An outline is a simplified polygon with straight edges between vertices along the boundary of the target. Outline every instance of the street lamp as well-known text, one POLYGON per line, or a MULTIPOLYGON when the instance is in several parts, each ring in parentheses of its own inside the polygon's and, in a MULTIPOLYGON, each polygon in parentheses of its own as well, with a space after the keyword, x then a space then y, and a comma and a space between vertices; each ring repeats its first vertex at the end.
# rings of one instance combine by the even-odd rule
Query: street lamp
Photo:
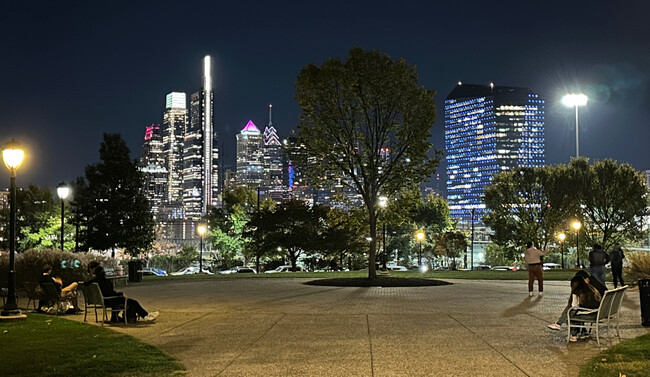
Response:
POLYGON ((572 226, 575 230, 576 234, 576 251, 577 263, 579 269, 581 267, 580 263, 579 254, 579 229, 580 231, 582 225, 580 221, 579 220, 575 220, 572 224, 572 226))
POLYGON ((69 195, 71 190, 69 186, 68 186, 63 182, 58 185, 57 190, 57 194, 60 200, 61 204, 61 251, 64 251, 64 204, 65 200, 69 195))
POLYGON ((575 115, 576 137, 576 157, 580 156, 579 155, 579 124, 578 107, 586 105, 588 101, 588 97, 583 94, 566 94, 562 99, 563 104, 568 107, 573 107, 575 110, 575 115))
POLYGON ((15 182, 16 172, 22 163, 24 156, 24 152, 19 143, 12 139, 12 140, 4 145, 2 153, 4 163, 10 172, 10 208, 9 241, 10 249, 8 283, 8 298, 0 315, 4 317, 13 316, 20 316, 21 312, 18 308, 16 300, 15 273, 16 219, 16 186, 15 182))
POLYGON ((416 234, 416 237, 419 242, 419 247, 418 262, 418 266, 421 266, 421 261, 422 247, 422 243, 425 238, 425 234, 423 230, 419 230, 416 234))
POLYGON ((383 255, 383 269, 387 268, 386 242, 386 237, 385 214, 385 210, 387 206, 388 202, 388 198, 385 196, 380 196, 379 199, 379 206, 382 210, 383 219, 382 224, 383 237, 382 235, 383 244, 382 242, 383 247, 382 251, 383 255))
POLYGON ((562 232, 563 233, 559 233, 557 236, 561 244, 561 258, 562 268, 563 270, 565 266, 564 261, 564 242, 566 238, 566 234, 562 232))
POLYGON ((197 228, 197 233, 199 234, 200 238, 200 248, 199 261, 199 265, 200 273, 203 273, 202 263, 203 245, 203 239, 205 234, 207 230, 207 227, 203 224, 199 224, 197 228))

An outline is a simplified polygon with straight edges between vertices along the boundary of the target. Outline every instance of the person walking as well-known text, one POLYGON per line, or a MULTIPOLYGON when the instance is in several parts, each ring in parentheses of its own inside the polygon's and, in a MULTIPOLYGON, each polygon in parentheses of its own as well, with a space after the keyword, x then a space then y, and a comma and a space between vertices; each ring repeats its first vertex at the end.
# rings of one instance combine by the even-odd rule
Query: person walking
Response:
POLYGON ((528 266, 528 272, 529 276, 528 283, 528 287, 529 297, 533 296, 534 281, 537 280, 538 282, 539 295, 543 297, 543 271, 541 257, 547 254, 547 251, 543 251, 536 248, 533 242, 527 242, 527 248, 524 252, 524 259, 528 266))
POLYGON ((622 275, 623 260, 625 257, 623 252, 619 244, 615 244, 611 253, 610 252, 611 269, 613 277, 614 288, 617 288, 617 281, 620 282, 620 286, 625 286, 622 275))
POLYGON ((599 280, 605 285, 605 266, 609 261, 610 257, 602 248, 601 244, 595 244, 592 250, 589 254, 590 268, 590 274, 599 280))

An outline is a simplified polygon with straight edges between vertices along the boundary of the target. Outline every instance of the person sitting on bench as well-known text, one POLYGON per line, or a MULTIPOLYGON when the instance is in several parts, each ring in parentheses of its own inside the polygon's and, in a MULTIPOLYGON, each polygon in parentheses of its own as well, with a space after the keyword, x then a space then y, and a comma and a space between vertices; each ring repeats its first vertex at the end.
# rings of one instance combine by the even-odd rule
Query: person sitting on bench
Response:
MULTIPOLYGON (((126 300, 127 312, 122 314, 125 315, 128 322, 136 322, 136 316, 140 316, 146 322, 154 322, 159 314, 157 311, 149 313, 140 305, 138 301, 127 297, 127 296, 120 292, 115 291, 112 283, 106 278, 106 274, 103 268, 97 261, 91 261, 88 266, 88 271, 93 274, 93 278, 85 282, 84 285, 89 285, 93 283, 97 283, 104 297, 111 297, 104 300, 106 306, 109 307, 122 306, 126 300)), ((116 314, 112 311, 111 322, 117 322, 119 319, 116 314)))
MULTIPOLYGON (((53 285, 59 294, 62 301, 70 301, 75 309, 75 311, 79 311, 77 304, 77 293, 78 283, 74 282, 67 286, 63 288, 63 283, 61 279, 57 277, 52 277, 52 266, 48 264, 45 264, 42 269, 42 274, 38 282, 40 284, 49 284, 53 285)), ((48 303, 43 300, 39 300, 39 310, 48 303)))

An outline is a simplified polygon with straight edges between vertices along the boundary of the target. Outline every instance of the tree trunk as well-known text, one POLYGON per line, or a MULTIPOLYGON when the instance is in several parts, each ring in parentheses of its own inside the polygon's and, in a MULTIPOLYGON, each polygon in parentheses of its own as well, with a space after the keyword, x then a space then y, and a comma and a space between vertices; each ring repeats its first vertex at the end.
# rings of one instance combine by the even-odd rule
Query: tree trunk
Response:
POLYGON ((373 279, 377 277, 376 270, 376 238, 377 240, 376 226, 377 218, 373 206, 369 206, 369 233, 371 238, 370 243, 369 258, 368 263, 368 278, 373 279))
POLYGON ((111 258, 114 259, 115 259, 115 252, 114 247, 111 247, 111 258))
POLYGON ((256 263, 255 261, 256 266, 256 270, 259 274, 260 272, 260 256, 258 255, 256 255, 256 263))
POLYGON ((297 258, 297 254, 294 254, 294 253, 290 251, 291 267, 291 269, 294 273, 296 270, 297 258))

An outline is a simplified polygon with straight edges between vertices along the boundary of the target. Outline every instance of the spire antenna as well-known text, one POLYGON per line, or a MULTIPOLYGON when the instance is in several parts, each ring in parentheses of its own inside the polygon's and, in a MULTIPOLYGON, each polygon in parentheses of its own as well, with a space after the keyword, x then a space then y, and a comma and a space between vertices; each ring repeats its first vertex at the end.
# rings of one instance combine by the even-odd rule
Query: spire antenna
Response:
POLYGON ((272 126, 272 104, 269 104, 269 121, 268 125, 269 127, 272 126))

